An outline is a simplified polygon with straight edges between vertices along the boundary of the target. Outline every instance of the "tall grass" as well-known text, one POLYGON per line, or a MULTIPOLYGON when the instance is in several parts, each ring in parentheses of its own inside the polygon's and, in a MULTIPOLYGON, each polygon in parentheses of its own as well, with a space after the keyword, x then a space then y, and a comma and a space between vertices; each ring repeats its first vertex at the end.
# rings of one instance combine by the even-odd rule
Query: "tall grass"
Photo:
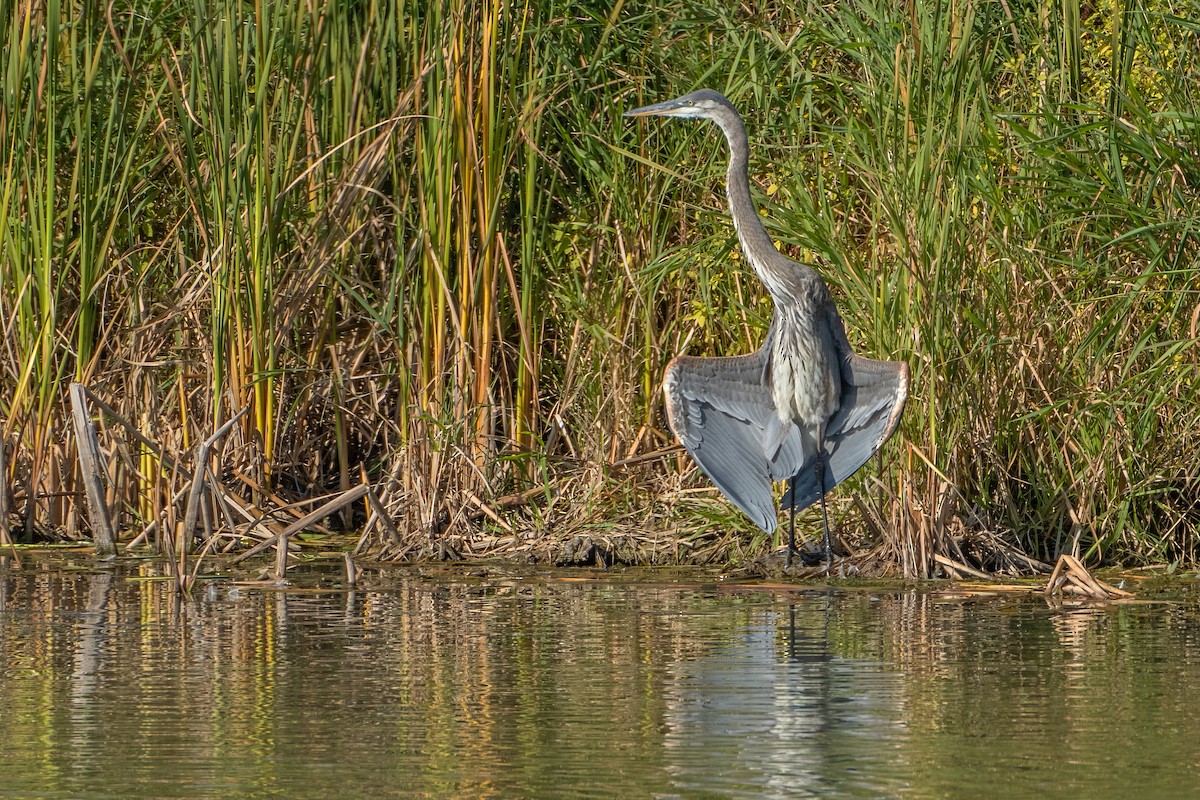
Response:
MULTIPOLYGON (((260 511, 350 486, 366 473, 407 535, 471 548, 628 531, 683 542, 673 553, 742 558, 770 545, 699 479, 664 428, 657 385, 666 361, 678 352, 728 354, 758 346, 770 317, 769 302, 741 260, 723 202, 724 143, 706 126, 623 123, 621 110, 705 85, 725 91, 745 112, 753 144, 752 171, 772 234, 792 256, 814 262, 830 282, 855 344, 866 356, 907 359, 915 378, 903 429, 871 474, 836 494, 836 517, 920 575, 936 550, 962 554, 981 529, 1044 559, 1066 551, 1120 561, 1195 560, 1200 494, 1188 443, 1197 432, 1197 75, 1192 16, 1178 0, 1033 5, 924 0, 728 7, 704 0, 652 8, 579 4, 393 0, 343 7, 298 3, 174 3, 107 9, 0 1, 5 40, 0 118, 0 311, 4 340, 0 402, 12 468, 5 480, 25 521, 75 531, 81 524, 63 401, 67 378, 83 379, 168 452, 186 452, 247 404, 253 409, 212 464, 228 492, 260 511)), ((128 528, 173 520, 180 479, 152 450, 123 448, 111 432, 111 498, 128 528)))

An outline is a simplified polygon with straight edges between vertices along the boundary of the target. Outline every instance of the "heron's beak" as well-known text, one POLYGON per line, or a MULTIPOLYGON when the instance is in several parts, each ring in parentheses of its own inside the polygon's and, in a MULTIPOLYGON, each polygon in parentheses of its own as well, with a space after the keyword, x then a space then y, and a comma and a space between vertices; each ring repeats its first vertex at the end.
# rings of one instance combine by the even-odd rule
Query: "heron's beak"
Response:
POLYGON ((637 108, 623 113, 623 117, 639 117, 655 115, 675 116, 681 107, 676 100, 671 100, 637 108))

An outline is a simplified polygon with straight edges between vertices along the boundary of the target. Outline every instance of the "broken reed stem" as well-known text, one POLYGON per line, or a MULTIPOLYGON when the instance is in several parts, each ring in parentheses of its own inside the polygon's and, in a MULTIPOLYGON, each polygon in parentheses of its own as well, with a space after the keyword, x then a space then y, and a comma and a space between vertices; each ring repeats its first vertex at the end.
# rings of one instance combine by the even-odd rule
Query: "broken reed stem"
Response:
MULTIPOLYGON (((131 541, 126 546, 126 551, 136 547, 144 542, 148 542, 150 536, 155 532, 162 522, 162 514, 156 514, 156 518, 152 521, 131 541)), ((174 508, 176 505, 190 489, 190 483, 179 490, 169 501, 168 508, 174 508)))
POLYGON ((1121 598, 1131 598, 1134 594, 1094 578, 1077 558, 1068 554, 1062 554, 1057 562, 1044 591, 1047 596, 1070 593, 1080 595, 1090 599, 1106 601, 1121 598))
POLYGON ((208 534, 206 545, 197 557, 193 572, 189 573, 187 567, 187 556, 194 533, 196 523, 200 510, 200 502, 205 482, 205 476, 208 472, 208 454, 213 445, 231 429, 235 423, 251 409, 248 404, 224 424, 211 436, 201 444, 196 453, 196 463, 192 479, 187 512, 184 525, 175 544, 175 548, 178 561, 170 559, 176 582, 176 589, 181 594, 185 594, 190 590, 203 558, 216 538, 212 531, 207 509, 205 509, 205 527, 208 534))
POLYGON ((368 493, 369 485, 365 483, 350 489, 334 498, 295 522, 279 533, 268 538, 236 557, 232 563, 236 564, 262 552, 293 534, 341 509, 345 506, 360 499, 368 493))
POLYGON ((970 567, 963 563, 935 553, 933 557, 935 562, 941 565, 946 569, 959 574, 957 577, 961 578, 962 574, 983 580, 995 580, 995 578, 987 573, 970 567))
POLYGON ((98 396, 84 386, 83 389, 88 399, 99 407, 102 412, 125 428, 129 435, 150 450, 152 454, 166 466, 173 469, 177 466, 179 474, 186 479, 191 478, 191 472, 181 465, 177 465, 177 460, 172 456, 166 453, 159 445, 148 438, 130 422, 98 396))
POLYGON ((203 442, 197 451, 195 462, 195 471, 181 538, 179 545, 181 552, 186 552, 194 533, 200 509, 200 500, 205 483, 208 465, 208 454, 213 445, 221 438, 244 416, 250 411, 251 405, 246 405, 207 439, 203 442))
POLYGON ((326 516, 345 510, 354 502, 370 492, 369 484, 363 483, 358 486, 344 492, 335 499, 315 510, 280 533, 278 538, 275 575, 277 580, 283 581, 286 576, 288 545, 290 535, 326 516))
POLYGON ((105 500, 104 482, 101 477, 104 470, 97 434, 89 413, 85 387, 81 383, 71 382, 69 391, 79 464, 87 498, 89 524, 92 529, 98 558, 108 560, 116 557, 115 536, 105 500))
POLYGON ((394 543, 400 541, 401 537, 399 532, 383 504, 374 490, 366 482, 365 473, 361 478, 368 487, 366 496, 371 510, 369 517, 357 544, 353 551, 354 556, 360 554, 367 542, 374 524, 378 523, 384 528, 388 543, 394 543))
POLYGON ((482 513, 507 532, 511 534, 514 533, 513 528, 495 511, 473 492, 467 489, 463 490, 465 498, 476 506, 482 513))

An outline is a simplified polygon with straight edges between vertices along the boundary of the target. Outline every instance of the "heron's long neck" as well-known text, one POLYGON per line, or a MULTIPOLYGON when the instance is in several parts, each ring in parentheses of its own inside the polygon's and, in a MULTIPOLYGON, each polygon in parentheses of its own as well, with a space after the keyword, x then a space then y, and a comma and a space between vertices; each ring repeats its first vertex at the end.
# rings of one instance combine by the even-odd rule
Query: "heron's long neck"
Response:
POLYGON ((746 130, 740 119, 735 116, 717 121, 727 138, 731 153, 727 176, 727 194, 731 214, 739 240, 748 260, 758 276, 774 296, 777 283, 770 266, 780 255, 762 224, 750 193, 748 165, 749 151, 746 130))

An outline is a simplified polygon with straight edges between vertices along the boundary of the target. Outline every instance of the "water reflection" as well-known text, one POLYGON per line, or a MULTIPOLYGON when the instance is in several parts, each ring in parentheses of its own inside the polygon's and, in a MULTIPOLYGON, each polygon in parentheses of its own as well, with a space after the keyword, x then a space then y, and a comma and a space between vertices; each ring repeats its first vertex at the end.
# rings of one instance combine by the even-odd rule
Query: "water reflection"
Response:
POLYGON ((911 591, 767 591, 741 587, 631 583, 603 574, 584 580, 391 573, 361 592, 338 592, 335 569, 288 593, 213 582, 197 603, 180 603, 153 561, 92 573, 32 562, 0 573, 0 796, 307 797, 1039 797, 1105 795, 1189 796, 1199 771, 1194 754, 1200 723, 1184 711, 1200 686, 1200 633, 1193 617, 1177 608, 1129 607, 1052 610, 1039 600, 966 601, 911 591))
POLYGON ((672 757, 670 768, 683 797, 717 789, 731 796, 825 797, 833 795, 894 796, 903 786, 888 750, 878 748, 880 736, 902 734, 900 698, 903 694, 900 676, 871 661, 843 657, 831 651, 829 633, 831 606, 840 600, 825 592, 776 610, 768 610, 713 652, 676 666, 675 680, 669 683, 668 694, 677 700, 669 708, 667 745, 672 757))

